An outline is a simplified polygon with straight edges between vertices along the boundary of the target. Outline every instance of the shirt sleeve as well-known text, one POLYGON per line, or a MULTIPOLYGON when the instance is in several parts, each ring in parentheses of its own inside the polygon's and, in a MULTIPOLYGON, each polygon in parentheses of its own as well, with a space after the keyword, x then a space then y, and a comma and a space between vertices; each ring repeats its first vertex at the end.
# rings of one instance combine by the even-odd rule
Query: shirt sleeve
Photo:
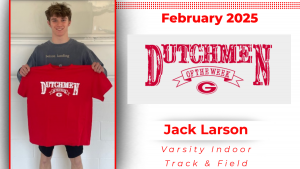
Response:
POLYGON ((27 82, 28 84, 27 80, 28 82, 28 77, 26 76, 27 77, 23 77, 21 80, 20 85, 19 83, 18 94, 21 95, 23 97, 27 97, 28 90, 28 86, 27 82))
POLYGON ((104 73, 99 73, 101 74, 94 72, 92 73, 94 73, 94 77, 92 93, 92 97, 98 99, 102 101, 104 101, 104 94, 108 92, 108 91, 112 86, 112 85, 109 80, 105 75, 104 73))
MULTIPOLYGON (((29 58, 27 62, 27 64, 28 64, 30 68, 36 66, 36 61, 37 51, 37 47, 39 46, 37 46, 29 58)), ((21 68, 20 68, 17 73, 17 77, 19 81, 20 82, 22 78, 22 74, 21 76, 20 71, 21 68)))
POLYGON ((95 54, 95 53, 86 46, 84 46, 83 56, 84 58, 84 62, 85 64, 83 65, 92 65, 93 62, 97 62, 101 64, 100 65, 104 68, 104 73, 106 77, 107 75, 107 71, 104 66, 104 65, 95 54))

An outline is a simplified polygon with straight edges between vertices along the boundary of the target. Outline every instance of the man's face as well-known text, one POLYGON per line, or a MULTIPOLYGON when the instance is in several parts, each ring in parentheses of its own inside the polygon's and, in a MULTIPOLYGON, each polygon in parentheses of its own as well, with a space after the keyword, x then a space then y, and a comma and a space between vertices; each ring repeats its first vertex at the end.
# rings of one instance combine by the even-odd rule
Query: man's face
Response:
POLYGON ((48 21, 48 25, 50 26, 52 30, 52 34, 59 37, 64 35, 67 34, 68 34, 68 28, 71 23, 72 22, 68 20, 68 17, 60 17, 52 16, 50 19, 50 21, 48 21))

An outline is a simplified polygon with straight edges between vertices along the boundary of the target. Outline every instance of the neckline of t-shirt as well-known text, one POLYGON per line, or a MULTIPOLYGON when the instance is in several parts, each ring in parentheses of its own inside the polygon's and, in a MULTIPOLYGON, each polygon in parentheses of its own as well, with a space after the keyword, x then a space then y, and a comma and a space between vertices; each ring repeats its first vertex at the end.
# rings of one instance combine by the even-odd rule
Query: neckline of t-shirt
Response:
POLYGON ((53 43, 50 39, 49 42, 49 43, 56 46, 63 46, 67 44, 72 43, 70 42, 74 40, 71 38, 70 37, 68 41, 64 43, 58 44, 53 43))
POLYGON ((67 66, 61 66, 53 65, 50 63, 49 62, 48 67, 49 67, 54 70, 64 70, 69 69, 74 67, 76 65, 71 64, 67 66))

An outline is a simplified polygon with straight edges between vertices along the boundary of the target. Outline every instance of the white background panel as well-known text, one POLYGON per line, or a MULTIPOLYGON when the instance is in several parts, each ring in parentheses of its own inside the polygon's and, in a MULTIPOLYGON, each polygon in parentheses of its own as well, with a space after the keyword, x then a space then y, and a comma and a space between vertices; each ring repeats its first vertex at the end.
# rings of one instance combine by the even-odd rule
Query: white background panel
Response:
MULTIPOLYGON (((158 35, 150 35, 128 36, 128 72, 128 104, 166 104, 170 103, 183 104, 187 103, 202 104, 220 103, 227 104, 243 103, 246 104, 264 104, 272 103, 283 104, 290 103, 290 63, 291 65, 290 57, 283 56, 290 56, 291 40, 290 36, 286 35, 242 35, 206 35, 170 35, 166 36, 158 35), (148 45, 157 45, 162 53, 163 51, 162 44, 220 44, 224 44, 228 47, 232 44, 251 44, 251 48, 252 52, 249 52, 249 57, 252 56, 252 63, 210 63, 196 64, 192 63, 188 52, 186 59, 188 63, 180 63, 181 59, 181 51, 176 52, 176 59, 175 63, 166 63, 162 61, 163 66, 160 81, 156 86, 145 86, 146 81, 147 83, 149 67, 144 66, 149 64, 148 57, 148 51, 145 46, 148 45), (230 83, 224 82, 223 78, 212 76, 193 77, 190 82, 180 80, 180 83, 174 79, 186 74, 181 71, 188 69, 197 70, 193 67, 198 67, 198 71, 203 66, 215 66, 221 68, 227 68, 235 72, 233 80, 237 78, 239 87, 230 83), (263 84, 260 86, 253 85, 256 74, 256 53, 254 45, 261 44, 271 45, 270 52, 270 85, 263 84), (217 84, 218 88, 214 94, 210 95, 204 95, 198 92, 196 87, 199 82, 208 80, 217 84), (277 93, 281 97, 274 98, 272 93, 277 93), (232 99, 227 99, 229 94, 232 99)), ((156 71, 157 63, 156 57, 154 60, 154 80, 158 76, 156 71)), ((236 61, 238 62, 240 59, 239 53, 240 49, 236 47, 236 61)), ((220 48, 217 51, 217 60, 220 61, 220 48)), ((197 59, 199 54, 203 56, 203 51, 195 54, 197 59)), ((263 82, 262 74, 260 74, 260 81, 263 82)), ((265 50, 262 48, 262 55, 265 55, 265 50)), ((170 48, 169 57, 173 56, 170 48)), ((164 53, 161 57, 165 57, 164 53)), ((194 71, 194 76, 197 74, 194 71)))

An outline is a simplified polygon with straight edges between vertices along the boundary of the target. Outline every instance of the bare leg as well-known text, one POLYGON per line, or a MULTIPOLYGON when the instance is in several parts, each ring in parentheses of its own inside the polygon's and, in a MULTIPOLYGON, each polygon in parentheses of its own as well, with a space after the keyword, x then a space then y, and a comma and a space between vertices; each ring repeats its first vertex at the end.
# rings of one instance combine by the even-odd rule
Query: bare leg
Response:
POLYGON ((70 158, 71 164, 71 169, 83 169, 82 161, 81 160, 81 156, 78 156, 74 158, 70 158))
POLYGON ((51 169, 51 157, 53 156, 49 157, 45 156, 42 152, 41 154, 40 163, 40 167, 38 168, 43 169, 51 169))

